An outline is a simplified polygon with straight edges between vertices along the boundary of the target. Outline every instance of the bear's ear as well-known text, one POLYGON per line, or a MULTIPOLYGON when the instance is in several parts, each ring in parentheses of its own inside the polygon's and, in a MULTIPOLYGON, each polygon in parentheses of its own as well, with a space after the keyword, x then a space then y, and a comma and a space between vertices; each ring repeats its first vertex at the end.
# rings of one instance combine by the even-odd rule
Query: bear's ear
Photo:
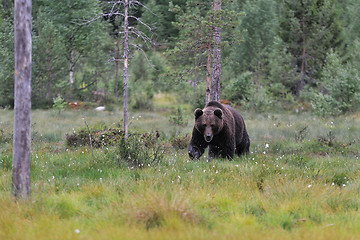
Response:
POLYGON ((194 113, 195 117, 195 119, 198 119, 203 113, 202 109, 198 108, 197 108, 194 113))
POLYGON ((218 108, 219 109, 214 110, 214 114, 219 118, 222 119, 222 114, 223 114, 222 110, 218 108))

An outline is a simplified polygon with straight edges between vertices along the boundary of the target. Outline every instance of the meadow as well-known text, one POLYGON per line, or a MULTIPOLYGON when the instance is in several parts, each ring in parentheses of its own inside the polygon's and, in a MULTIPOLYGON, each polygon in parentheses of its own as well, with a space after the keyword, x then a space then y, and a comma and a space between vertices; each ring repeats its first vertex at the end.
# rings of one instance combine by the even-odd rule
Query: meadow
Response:
POLYGON ((122 112, 116 108, 109 112, 98 112, 94 110, 67 110, 58 114, 50 110, 32 110, 31 197, 30 202, 14 201, 11 196, 11 134, 13 111, 4 109, 0 111, 0 239, 327 239, 360 239, 360 233, 360 113, 334 118, 319 118, 307 112, 267 113, 257 113, 240 110, 245 120, 252 143, 250 154, 241 158, 237 157, 231 161, 220 159, 209 161, 204 155, 199 161, 192 161, 188 158, 186 149, 178 149, 171 146, 171 139, 185 136, 191 132, 193 121, 193 111, 190 106, 184 106, 184 116, 188 123, 182 127, 169 123, 169 106, 155 105, 155 110, 147 112, 130 112, 130 130, 147 131, 159 131, 161 143, 166 149, 162 160, 140 168, 119 163, 109 152, 111 146, 94 149, 94 159, 90 146, 69 147, 65 143, 65 134, 70 134, 85 126, 85 120, 90 126, 101 122, 109 126, 121 126, 122 112))

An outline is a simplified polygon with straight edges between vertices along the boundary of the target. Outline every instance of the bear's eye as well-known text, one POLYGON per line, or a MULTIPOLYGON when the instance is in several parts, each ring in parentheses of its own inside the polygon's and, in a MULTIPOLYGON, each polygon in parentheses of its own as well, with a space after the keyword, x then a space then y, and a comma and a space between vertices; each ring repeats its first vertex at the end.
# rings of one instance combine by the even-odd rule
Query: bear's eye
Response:
POLYGON ((211 127, 214 128, 216 126, 213 124, 211 124, 211 127))
POLYGON ((206 128, 206 124, 201 125, 205 128, 206 128))

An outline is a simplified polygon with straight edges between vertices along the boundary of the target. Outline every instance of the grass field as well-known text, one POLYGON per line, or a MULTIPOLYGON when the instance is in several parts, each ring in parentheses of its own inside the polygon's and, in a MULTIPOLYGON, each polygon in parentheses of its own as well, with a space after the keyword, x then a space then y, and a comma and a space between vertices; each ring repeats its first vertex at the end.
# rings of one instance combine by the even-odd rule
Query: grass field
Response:
POLYGON ((169 112, 158 107, 153 112, 132 112, 130 128, 142 131, 160 131, 162 144, 168 148, 162 161, 143 168, 136 168, 119 165, 104 148, 95 149, 93 161, 90 147, 68 148, 65 144, 65 135, 85 126, 84 119, 90 126, 102 122, 110 126, 118 126, 122 116, 116 109, 112 112, 80 111, 68 110, 58 115, 51 111, 37 110, 32 111, 32 162, 31 169, 32 193, 31 202, 14 202, 11 196, 11 145, 12 111, 0 109, 0 239, 294 239, 360 239, 360 115, 356 114, 330 119, 321 119, 308 113, 269 114, 243 113, 252 143, 250 155, 230 161, 219 159, 208 162, 205 156, 198 161, 189 161, 186 149, 175 150, 168 143, 172 138, 192 132, 192 110, 187 106, 185 113, 188 124, 182 127, 171 125, 168 120, 169 112))

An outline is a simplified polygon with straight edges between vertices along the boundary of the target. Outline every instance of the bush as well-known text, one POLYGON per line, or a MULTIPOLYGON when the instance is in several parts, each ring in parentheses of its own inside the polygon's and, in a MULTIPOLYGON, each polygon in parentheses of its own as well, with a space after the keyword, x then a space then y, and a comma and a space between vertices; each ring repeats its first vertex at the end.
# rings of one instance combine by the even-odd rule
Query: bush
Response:
POLYGON ((333 115, 337 115, 354 110, 359 107, 360 101, 360 78, 358 70, 348 64, 346 65, 342 64, 340 57, 335 53, 331 51, 326 58, 326 63, 322 72, 321 83, 322 92, 314 95, 312 103, 315 113, 321 116, 333 115))
POLYGON ((92 126, 88 129, 85 127, 77 131, 75 131, 71 134, 66 134, 66 147, 78 147, 90 145, 89 131, 90 130, 92 141, 92 146, 96 148, 104 147, 109 146, 114 146, 118 140, 124 137, 124 131, 119 128, 108 128, 104 123, 100 123, 97 125, 92 126))
POLYGON ((206 88, 200 85, 199 86, 196 92, 194 97, 191 102, 191 104, 194 111, 197 108, 201 108, 202 110, 206 104, 205 90, 206 88))
POLYGON ((128 139, 121 138, 114 151, 113 154, 107 155, 111 157, 115 156, 120 166, 123 163, 132 167, 138 167, 140 168, 153 165, 153 164, 158 163, 163 159, 165 151, 164 147, 158 143, 159 137, 159 132, 153 133, 145 133, 141 134, 139 133, 135 133, 129 134, 128 139))
POLYGON ((248 101, 242 101, 243 105, 246 109, 250 109, 260 113, 269 111, 269 110, 274 108, 274 102, 270 95, 267 93, 265 88, 259 88, 258 90, 257 86, 253 85, 252 86, 249 91, 250 95, 250 96, 248 101))
POLYGON ((233 102, 238 104, 242 101, 248 101, 251 93, 250 90, 252 86, 252 73, 250 72, 244 72, 236 79, 231 80, 227 86, 225 90, 226 97, 233 102))
POLYGON ((60 114, 60 112, 64 110, 66 105, 67 105, 67 101, 66 103, 63 98, 59 95, 55 98, 53 98, 53 105, 52 105, 54 112, 57 112, 55 113, 60 114))
POLYGON ((184 119, 184 113, 183 109, 179 104, 169 117, 169 121, 171 125, 172 124, 180 126, 185 126, 187 125, 187 121, 188 120, 184 119))
MULTIPOLYGON (((129 132, 127 141, 125 138, 125 134, 123 130, 118 128, 108 128, 103 124, 90 127, 92 146, 95 148, 104 148, 107 153, 107 158, 111 160, 116 160, 121 167, 124 163, 133 167, 145 167, 161 161, 165 152, 165 147, 159 143, 160 134, 157 132, 151 133, 129 132)), ((67 147, 78 147, 91 145, 90 144, 89 132, 86 127, 77 131, 75 131, 71 134, 66 134, 66 143, 67 147)))
POLYGON ((134 97, 134 101, 132 105, 132 109, 137 110, 152 110, 153 108, 153 95, 146 93, 142 92, 140 93, 136 93, 134 97))
POLYGON ((7 143, 12 142, 13 137, 13 133, 10 131, 9 130, 0 128, 0 144, 4 144, 7 143))
POLYGON ((173 137, 170 141, 172 147, 177 150, 187 149, 189 143, 191 138, 189 134, 184 135, 186 136, 173 137))

